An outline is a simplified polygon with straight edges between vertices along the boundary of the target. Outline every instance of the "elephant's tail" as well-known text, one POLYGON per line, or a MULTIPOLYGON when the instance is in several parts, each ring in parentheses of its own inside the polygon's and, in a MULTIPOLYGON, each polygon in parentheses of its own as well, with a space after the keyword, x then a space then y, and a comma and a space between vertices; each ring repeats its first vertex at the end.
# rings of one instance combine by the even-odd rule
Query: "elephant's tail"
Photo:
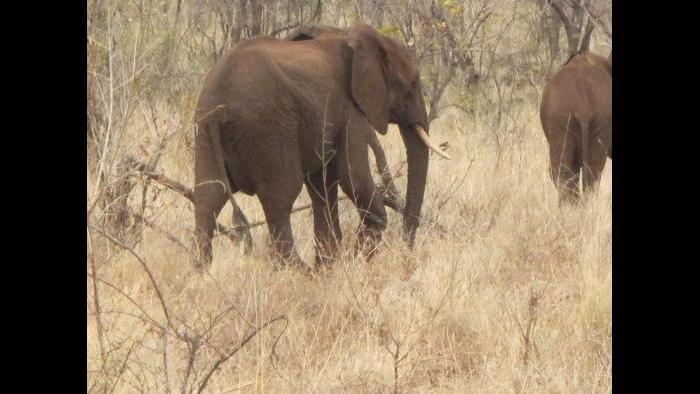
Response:
POLYGON ((586 171, 589 171, 588 167, 589 159, 589 146, 590 136, 589 123, 590 123, 588 118, 580 117, 579 115, 578 119, 581 135, 581 155, 582 153, 581 162, 581 167, 584 175, 586 171))
POLYGON ((224 185, 230 201, 232 205, 234 222, 237 227, 243 227, 239 230, 243 233, 247 252, 252 248, 252 240, 249 231, 249 225, 245 216, 240 208, 235 201, 226 168, 224 157, 224 153, 221 144, 221 134, 219 124, 214 120, 210 120, 207 124, 208 133, 210 137, 216 164, 219 171, 219 176, 224 185))

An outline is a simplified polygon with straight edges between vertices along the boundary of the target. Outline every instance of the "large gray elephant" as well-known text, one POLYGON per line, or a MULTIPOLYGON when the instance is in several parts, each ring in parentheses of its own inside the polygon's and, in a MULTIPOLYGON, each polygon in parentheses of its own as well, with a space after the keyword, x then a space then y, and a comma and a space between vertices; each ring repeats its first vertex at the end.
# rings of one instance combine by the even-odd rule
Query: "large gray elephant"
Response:
POLYGON ((243 42, 223 57, 207 75, 196 111, 197 131, 195 141, 195 219, 198 262, 204 266, 211 261, 211 241, 216 217, 230 195, 238 191, 257 196, 261 203, 276 252, 287 262, 300 262, 295 250, 290 221, 292 206, 304 183, 307 187, 313 207, 317 262, 334 255, 341 236, 337 206, 338 185, 356 206, 362 221, 359 240, 366 253, 372 253, 386 225, 386 211, 373 182, 368 161, 368 143, 372 128, 385 135, 389 123, 398 124, 407 152, 408 180, 404 221, 404 236, 411 246, 414 241, 425 189, 430 148, 444 155, 428 138, 428 122, 418 71, 410 51, 396 40, 383 36, 368 25, 356 24, 347 30, 347 35, 321 35, 312 40, 293 41, 259 38, 243 42))
POLYGON ((591 53, 582 53, 571 57, 550 79, 544 89, 540 109, 540 118, 549 147, 551 177, 558 189, 561 203, 576 202, 579 197, 579 178, 582 174, 583 192, 587 191, 598 184, 607 156, 612 160, 612 52, 608 59, 591 53))

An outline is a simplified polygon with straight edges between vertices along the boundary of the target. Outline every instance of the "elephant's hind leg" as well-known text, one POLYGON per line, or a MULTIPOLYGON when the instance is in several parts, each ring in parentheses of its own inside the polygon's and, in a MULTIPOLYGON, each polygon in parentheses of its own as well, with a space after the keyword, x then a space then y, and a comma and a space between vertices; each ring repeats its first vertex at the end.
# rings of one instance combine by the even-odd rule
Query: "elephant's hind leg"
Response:
POLYGON ((604 146, 599 141, 591 141, 588 161, 583 169, 582 181, 583 187, 583 192, 587 193, 596 189, 600 181, 601 175, 605 165, 608 155, 604 146))
POLYGON ((330 263, 335 257, 337 253, 338 245, 342 237, 339 221, 337 193, 338 193, 338 184, 336 180, 336 172, 334 166, 328 166, 325 170, 309 175, 305 181, 309 195, 312 201, 313 214, 314 218, 314 230, 316 249, 316 267, 330 263))
POLYGON ((195 227, 194 250, 197 255, 195 257, 195 265, 199 267, 203 267, 210 264, 212 259, 212 240, 214 228, 216 227, 216 219, 227 200, 227 196, 224 190, 223 183, 217 180, 209 179, 211 180, 201 182, 195 186, 194 191, 195 219, 195 227))
POLYGON ((286 179, 280 183, 269 183, 261 186, 258 191, 257 194, 262 206, 273 246, 278 258, 281 258, 286 265, 296 265, 302 263, 294 248, 294 242, 290 218, 293 204, 301 190, 302 184, 301 179, 297 180, 286 179))
POLYGON ((568 131, 562 129, 561 133, 557 133, 550 139, 550 175, 559 193, 559 204, 576 203, 579 198, 579 182, 581 162, 580 157, 580 150, 576 141, 568 131))
POLYGON ((196 149, 195 158, 195 185, 193 191, 193 196, 195 212, 195 234, 194 239, 195 265, 201 268, 210 264, 212 259, 212 238, 214 229, 216 225, 216 219, 227 200, 225 183, 221 178, 221 171, 218 167, 208 128, 202 128, 196 133, 195 140, 196 149))

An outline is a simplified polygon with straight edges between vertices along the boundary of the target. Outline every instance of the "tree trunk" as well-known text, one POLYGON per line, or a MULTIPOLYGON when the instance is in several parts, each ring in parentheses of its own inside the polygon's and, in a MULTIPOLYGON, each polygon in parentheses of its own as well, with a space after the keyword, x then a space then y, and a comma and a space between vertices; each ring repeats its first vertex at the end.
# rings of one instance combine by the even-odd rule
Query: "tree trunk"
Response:
POLYGON ((560 0, 546 0, 549 5, 554 9, 565 28, 568 46, 567 53, 569 58, 581 52, 589 50, 591 35, 595 25, 590 21, 586 10, 589 0, 574 0, 566 3, 560 0))
POLYGON ((230 34, 230 41, 232 45, 236 44, 241 40, 242 36, 243 29, 246 24, 247 20, 247 0, 239 0, 238 5, 235 10, 233 25, 230 34))
POLYGON ((317 0, 317 2, 312 19, 315 22, 319 23, 321 20, 322 15, 323 11, 323 7, 322 0, 317 0))
POLYGON ((542 13, 539 22, 541 35, 545 37, 549 51, 550 63, 552 63, 558 58, 561 53, 560 38, 560 31, 562 27, 562 21, 554 14, 552 10, 547 8, 546 0, 538 0, 538 4, 542 13))
POLYGON ((374 3, 374 12, 372 21, 373 25, 374 26, 378 28, 382 27, 384 24, 384 6, 382 1, 380 0, 375 0, 374 3))
POLYGON ((254 37, 261 34, 262 30, 262 17, 263 7, 262 0, 250 0, 250 16, 249 21, 250 37, 254 37))

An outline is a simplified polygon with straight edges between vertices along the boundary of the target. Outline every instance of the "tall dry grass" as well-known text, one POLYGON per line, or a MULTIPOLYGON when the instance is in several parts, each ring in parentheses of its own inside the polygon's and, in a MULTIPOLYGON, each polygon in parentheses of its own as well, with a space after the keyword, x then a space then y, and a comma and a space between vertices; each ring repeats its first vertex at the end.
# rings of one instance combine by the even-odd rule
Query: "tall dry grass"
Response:
MULTIPOLYGON (((189 265, 187 252, 153 229, 144 227, 141 242, 127 249, 116 247, 95 231, 89 231, 89 259, 96 263, 87 281, 88 385, 95 391, 145 392, 300 392, 611 392, 612 379, 612 270, 611 164, 608 160, 599 191, 576 207, 558 207, 555 189, 548 176, 547 146, 537 116, 536 103, 524 105, 510 122, 492 127, 502 127, 501 139, 494 144, 489 122, 448 112, 430 126, 433 140, 450 142, 451 162, 432 155, 423 212, 427 218, 420 227, 415 250, 407 250, 401 239, 401 217, 389 210, 389 223, 380 252, 369 263, 354 257, 351 251, 358 217, 350 202, 341 201, 341 223, 344 234, 342 258, 333 268, 312 278, 295 270, 275 270, 268 255, 266 226, 253 228, 254 250, 249 256, 223 236, 215 239, 213 266, 201 275, 189 265)), ((150 219, 188 245, 193 220, 192 207, 182 196, 152 185, 148 195, 150 219)), ((164 108, 155 108, 156 117, 133 116, 123 130, 128 149, 148 154, 149 145, 142 142, 151 131, 177 129, 184 120, 164 108)), ((167 145, 157 169, 189 186, 193 183, 191 142, 181 133, 167 145)), ((307 262, 313 259, 311 211, 294 213, 292 223, 298 250, 307 262)), ((393 170, 400 170, 405 155, 398 131, 393 129, 381 139, 393 170)), ((264 219, 257 199, 239 194, 236 199, 251 221, 264 219)), ((219 219, 230 225, 231 211, 227 205, 219 219)), ((132 192, 131 201, 137 206, 142 197, 132 192)), ((296 204, 309 202, 303 190, 296 204)))

